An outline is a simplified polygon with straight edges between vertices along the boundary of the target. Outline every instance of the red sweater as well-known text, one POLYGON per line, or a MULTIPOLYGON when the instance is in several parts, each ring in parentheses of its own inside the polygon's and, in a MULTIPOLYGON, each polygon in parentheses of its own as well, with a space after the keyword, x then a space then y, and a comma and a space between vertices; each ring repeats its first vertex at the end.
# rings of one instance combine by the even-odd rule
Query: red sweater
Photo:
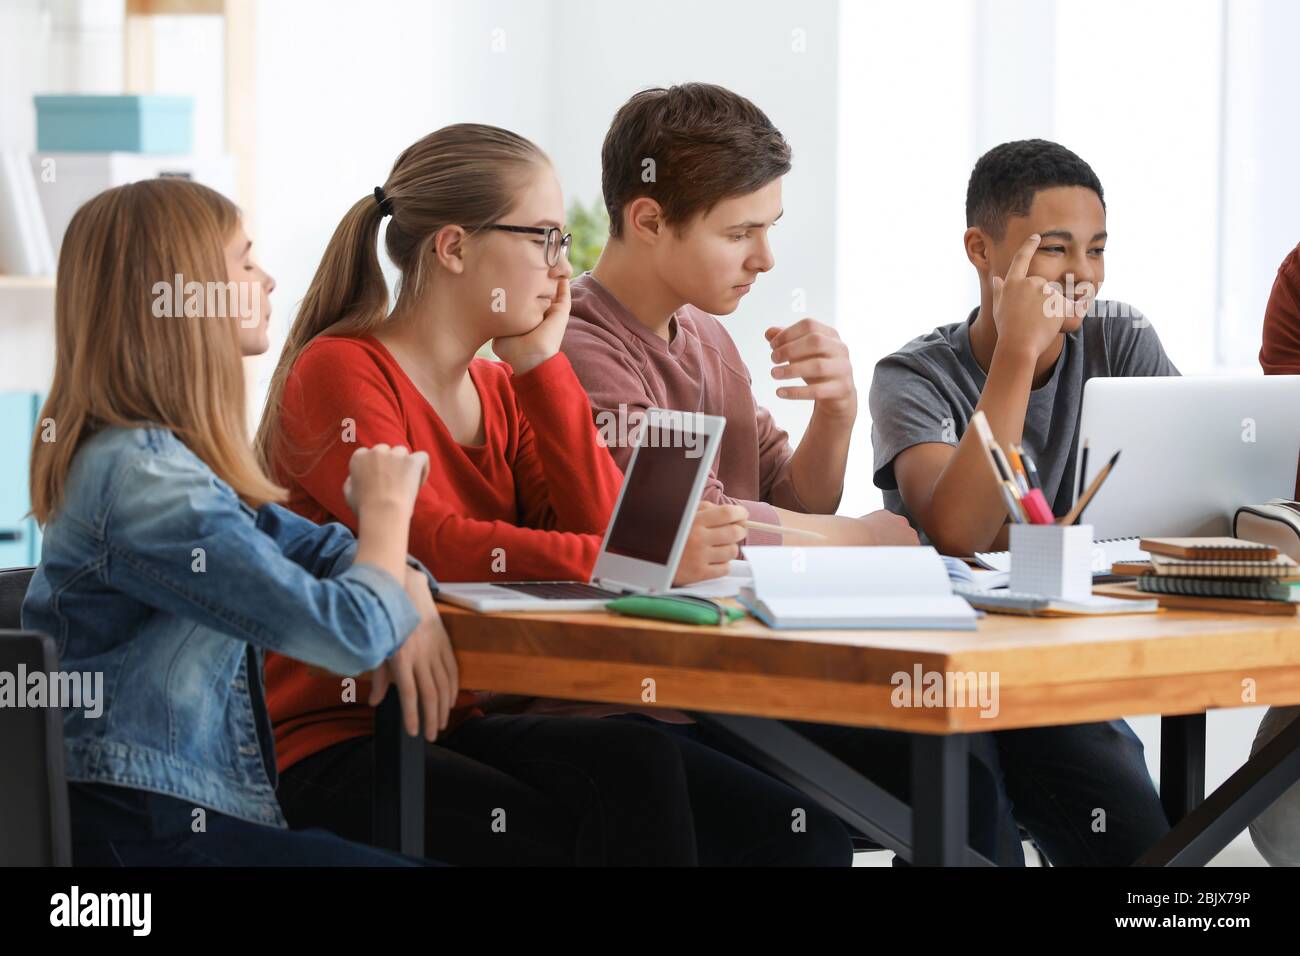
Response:
MULTIPOLYGON (((338 520, 356 532, 356 518, 342 496, 350 457, 357 448, 386 443, 429 453, 431 474, 417 496, 410 529, 409 551, 441 581, 556 579, 588 579, 623 476, 595 431, 588 398, 562 353, 517 377, 506 364, 475 358, 469 371, 483 405, 484 445, 460 446, 390 353, 376 339, 321 336, 298 358, 286 383, 281 412, 283 453, 274 463, 274 475, 289 491, 288 507, 317 522, 338 520)), ((368 686, 357 686, 357 703, 342 703, 340 678, 312 676, 301 662, 270 654, 266 662, 267 695, 281 769, 341 741, 373 732, 373 710, 365 704, 368 686)), ((455 720, 470 714, 475 695, 463 691, 455 720)))

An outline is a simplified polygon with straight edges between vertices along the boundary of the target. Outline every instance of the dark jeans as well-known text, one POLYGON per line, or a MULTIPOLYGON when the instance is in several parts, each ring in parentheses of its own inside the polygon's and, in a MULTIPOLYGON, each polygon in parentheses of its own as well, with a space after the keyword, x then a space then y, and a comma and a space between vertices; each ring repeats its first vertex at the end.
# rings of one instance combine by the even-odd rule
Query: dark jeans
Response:
POLYGON ((1129 866, 1171 829, 1146 765, 1143 744, 1124 720, 994 732, 1002 771, 1012 811, 1053 865, 1129 866))
MULTIPOLYGON (((859 773, 904 802, 910 803, 911 793, 910 772, 912 735, 906 733, 838 725, 786 722, 790 726, 859 773)), ((1024 865, 1024 857, 1014 822, 1010 816, 1010 803, 1000 782, 996 749, 990 735, 973 735, 970 745, 968 799, 968 841, 971 847, 999 865, 1024 865)), ((669 730, 746 762, 750 758, 727 737, 720 735, 707 724, 669 725, 669 730)), ((897 857, 894 865, 907 865, 897 857)))
POLYGON ((256 824, 204 809, 204 832, 193 832, 195 804, 178 798, 134 789, 98 784, 74 783, 68 784, 74 866, 422 866, 424 861, 350 842, 323 830, 293 831, 256 824))
MULTIPOLYGON (((848 865, 851 860, 850 838, 840 822, 800 793, 757 770, 656 723, 619 719, 503 714, 470 719, 426 749, 426 855, 465 865, 848 865)), ((282 773, 278 796, 288 819, 294 827, 323 827, 358 841, 370 840, 374 749, 373 736, 343 742, 294 764, 282 773)))
MULTIPOLYGON (((1142 744, 1125 721, 1119 721, 970 734, 969 844, 998 865, 1024 865, 1017 824, 1021 824, 1054 866, 1101 865, 1128 866, 1170 829, 1145 764, 1142 744)), ((829 725, 791 722, 791 726, 901 800, 911 802, 911 738, 908 734, 829 725)))

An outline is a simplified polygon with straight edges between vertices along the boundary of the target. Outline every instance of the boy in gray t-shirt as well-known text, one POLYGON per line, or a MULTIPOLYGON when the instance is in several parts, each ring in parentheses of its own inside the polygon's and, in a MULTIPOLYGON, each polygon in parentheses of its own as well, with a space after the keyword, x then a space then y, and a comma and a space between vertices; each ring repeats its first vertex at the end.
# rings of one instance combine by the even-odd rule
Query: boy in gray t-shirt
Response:
POLYGON ((979 274, 981 301, 965 322, 940 327, 878 362, 870 389, 875 484, 884 490, 885 508, 905 516, 939 551, 961 555, 1006 545, 1005 506, 974 434, 966 438, 970 416, 982 409, 1000 445, 1022 444, 1037 465, 1045 496, 1057 516, 1067 513, 1073 501, 1074 458, 1084 382, 1095 376, 1178 375, 1148 321, 1128 305, 1095 299, 1104 276, 1105 208, 1100 183, 1084 161, 1058 144, 1034 140, 996 146, 977 163, 968 189, 965 252, 979 274))
MULTIPOLYGON (((940 550, 953 555, 1006 546, 1005 509, 981 448, 966 427, 975 410, 983 410, 1000 444, 1021 443, 1036 462, 1048 501, 1059 516, 1068 510, 1074 491, 1069 487, 1084 381, 1097 375, 1178 375, 1148 323, 1125 305, 1094 300, 1104 272, 1105 209, 1100 181, 1084 161, 1057 143, 1032 140, 998 145, 977 162, 968 187, 965 249, 980 278, 980 305, 965 322, 940 327, 878 363, 870 391, 876 484, 885 490, 885 507, 904 514, 940 550)), ((1141 742, 1122 719, 1105 722, 993 732, 1003 782, 1016 817, 1055 865, 1130 863, 1170 828, 1147 770, 1141 742), (1105 828, 1094 827, 1098 809, 1105 810, 1105 828)))

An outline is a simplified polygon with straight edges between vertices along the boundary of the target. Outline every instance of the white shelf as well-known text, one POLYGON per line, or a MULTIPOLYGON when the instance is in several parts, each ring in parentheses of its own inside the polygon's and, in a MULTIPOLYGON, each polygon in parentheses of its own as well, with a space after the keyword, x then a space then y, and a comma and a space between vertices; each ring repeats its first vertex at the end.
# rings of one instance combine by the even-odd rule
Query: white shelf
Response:
POLYGON ((2 275, 0 279, 0 391, 47 391, 52 379, 55 353, 54 330, 55 277, 51 276, 22 276, 2 275))
POLYGON ((0 275, 0 292, 12 290, 34 290, 55 289, 55 276, 28 276, 0 275))

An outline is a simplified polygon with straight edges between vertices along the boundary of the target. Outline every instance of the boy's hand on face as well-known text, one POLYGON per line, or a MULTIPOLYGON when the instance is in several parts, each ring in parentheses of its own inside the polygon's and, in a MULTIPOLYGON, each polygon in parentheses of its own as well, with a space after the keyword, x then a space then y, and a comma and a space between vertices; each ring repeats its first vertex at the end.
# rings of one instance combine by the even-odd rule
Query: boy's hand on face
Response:
POLYGON ((857 394, 847 347, 833 328, 809 318, 805 318, 788 327, 771 327, 764 332, 772 349, 773 377, 780 379, 802 378, 806 384, 786 386, 778 389, 778 397, 814 401, 816 411, 824 415, 851 422, 857 415, 857 394))
POLYGON ((1026 239, 1013 258, 1005 278, 993 276, 990 281, 994 322, 998 335, 997 350, 1017 351, 1026 361, 1034 362, 1048 349, 1061 330, 1067 314, 1074 314, 1075 304, 1067 301, 1059 289, 1054 288, 1042 277, 1028 274, 1029 265, 1041 241, 1039 234, 1033 234, 1026 239))

